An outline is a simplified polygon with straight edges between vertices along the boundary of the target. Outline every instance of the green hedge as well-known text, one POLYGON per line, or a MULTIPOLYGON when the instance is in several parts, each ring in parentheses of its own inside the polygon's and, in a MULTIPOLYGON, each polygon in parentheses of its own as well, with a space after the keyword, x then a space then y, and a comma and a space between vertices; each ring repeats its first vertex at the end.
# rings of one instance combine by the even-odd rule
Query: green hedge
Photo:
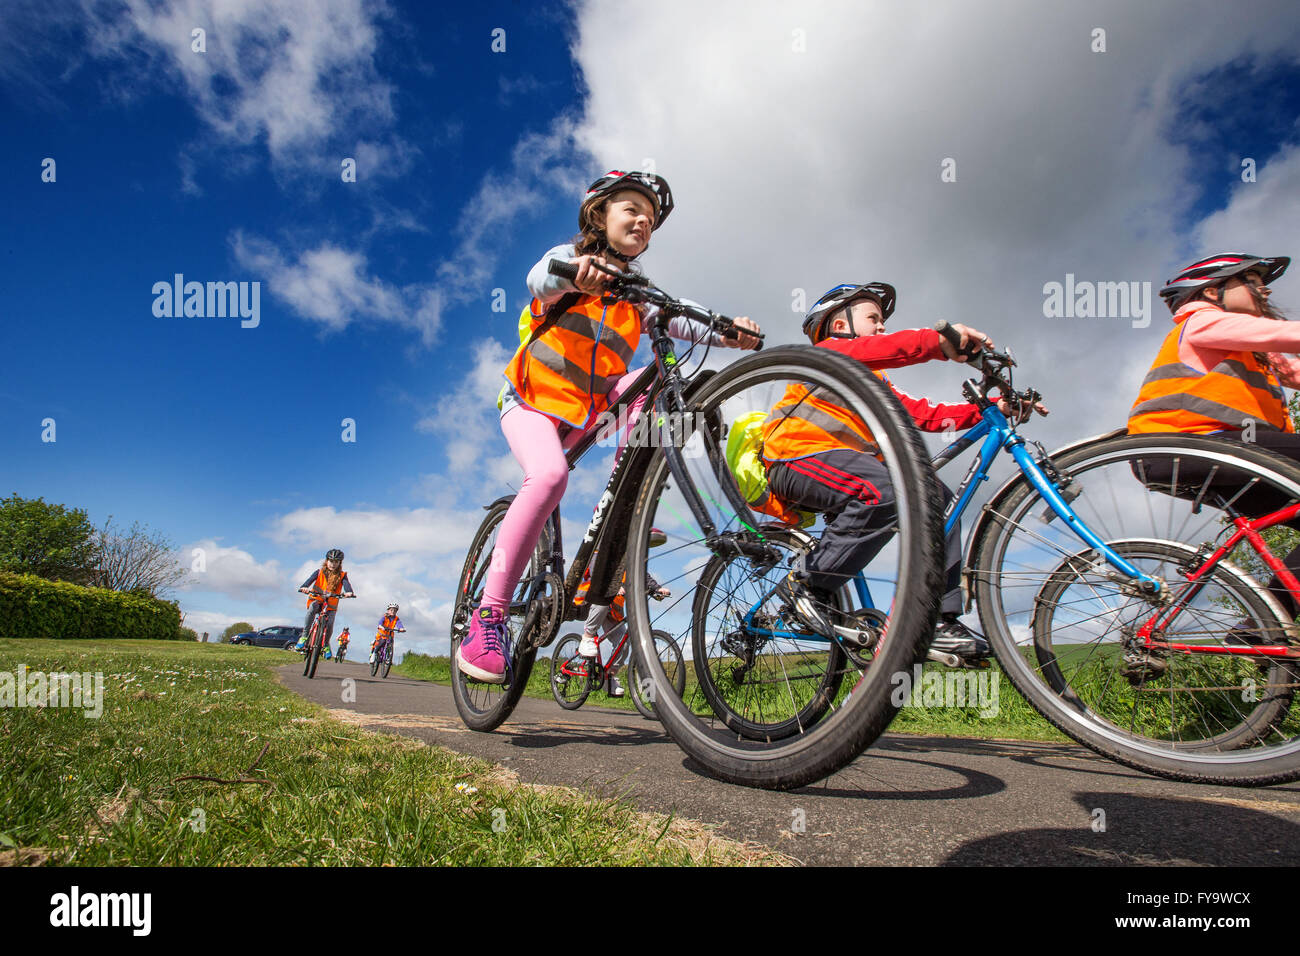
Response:
POLYGON ((61 639, 68 638, 135 638, 173 640, 182 638, 179 605, 142 595, 77 585, 34 576, 0 572, 0 637, 61 639))

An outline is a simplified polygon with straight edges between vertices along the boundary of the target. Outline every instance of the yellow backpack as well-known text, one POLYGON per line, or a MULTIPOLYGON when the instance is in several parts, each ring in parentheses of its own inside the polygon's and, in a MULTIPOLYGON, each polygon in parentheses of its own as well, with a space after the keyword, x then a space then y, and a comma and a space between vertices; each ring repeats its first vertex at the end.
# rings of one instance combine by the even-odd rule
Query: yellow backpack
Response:
MULTIPOLYGON (((525 306, 520 315, 518 329, 520 346, 524 345, 531 332, 533 319, 530 305, 525 306)), ((510 386, 507 382, 502 386, 498 395, 497 405, 499 412, 502 408, 505 396, 510 386)))
POLYGON ((803 528, 811 526, 816 521, 816 513, 792 509, 776 495, 769 491, 767 474, 761 458, 761 429, 769 414, 763 411, 754 411, 743 414, 731 422, 728 433, 725 458, 743 496, 754 510, 773 517, 786 524, 803 528))

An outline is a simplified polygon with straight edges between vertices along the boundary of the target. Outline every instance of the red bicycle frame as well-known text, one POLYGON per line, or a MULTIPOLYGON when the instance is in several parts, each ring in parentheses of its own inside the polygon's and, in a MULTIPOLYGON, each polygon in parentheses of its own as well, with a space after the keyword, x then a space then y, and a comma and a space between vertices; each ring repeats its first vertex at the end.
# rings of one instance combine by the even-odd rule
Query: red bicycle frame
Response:
POLYGON ((1202 578, 1244 539, 1250 544, 1295 600, 1300 604, 1300 581, 1271 551, 1259 533, 1278 524, 1289 522, 1300 515, 1300 502, 1256 519, 1233 518, 1235 531, 1198 569, 1187 575, 1188 587, 1176 599, 1167 611, 1158 612, 1137 631, 1146 648, 1193 653, 1300 659, 1300 649, 1280 644, 1256 646, 1247 645, 1237 646, 1205 645, 1161 641, 1152 636, 1164 631, 1203 587, 1202 578))

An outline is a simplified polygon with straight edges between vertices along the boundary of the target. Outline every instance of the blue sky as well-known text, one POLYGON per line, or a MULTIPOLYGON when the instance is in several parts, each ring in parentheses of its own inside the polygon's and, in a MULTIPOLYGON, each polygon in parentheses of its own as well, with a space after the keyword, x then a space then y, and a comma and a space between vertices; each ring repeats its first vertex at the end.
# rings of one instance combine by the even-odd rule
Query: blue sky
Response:
MULTIPOLYGON (((680 207, 645 262, 664 287, 733 314, 752 314, 782 342, 796 339, 791 293, 880 277, 899 285, 902 326, 949 318, 991 330, 1052 388, 1059 414, 1035 436, 1053 445, 1118 423, 1164 326, 1068 326, 1042 317, 1042 283, 1065 277, 1159 282, 1187 256, 1223 248, 1296 254, 1300 17, 1288 3, 1254 3, 1217 23, 1217 5, 1099 4, 1049 11, 1018 3, 936 4, 917 16, 894 4, 724 6, 480 3, 448 13, 424 3, 199 1, 7 5, 0 14, 1 311, 8 342, 0 395, 0 492, 51 500, 166 532, 185 563, 201 547, 207 565, 178 596, 192 626, 215 631, 240 618, 261 625, 301 619, 296 585, 328 546, 344 547, 360 599, 341 619, 364 632, 390 597, 402 601, 410 647, 444 650, 450 585, 483 505, 518 481, 491 408, 533 261, 572 232, 581 186, 606 169, 653 163, 672 182, 680 207), (152 287, 179 272, 189 280, 261 282, 261 324, 245 330, 235 318, 155 318, 152 287), (940 184, 939 162, 956 156, 958 183, 940 184), (1241 157, 1257 159, 1259 182, 1240 182, 1241 157), (1089 50, 1090 29, 1107 28, 1107 52, 1089 50), (342 158, 358 159, 358 182, 340 181, 342 158), (191 28, 206 29, 206 53, 191 50, 191 28), (356 420, 356 443, 340 441, 342 419, 356 420), (41 182, 44 158, 56 160, 57 181, 41 182), (57 441, 41 442, 43 419, 55 419, 57 441), (495 288, 506 290, 508 311, 491 311, 495 288), (505 30, 505 53, 491 51, 496 28, 505 30)), ((961 376, 929 367, 894 376, 905 389, 952 399, 961 376)), ((566 515, 579 519, 604 478, 597 462, 573 479, 566 515)))

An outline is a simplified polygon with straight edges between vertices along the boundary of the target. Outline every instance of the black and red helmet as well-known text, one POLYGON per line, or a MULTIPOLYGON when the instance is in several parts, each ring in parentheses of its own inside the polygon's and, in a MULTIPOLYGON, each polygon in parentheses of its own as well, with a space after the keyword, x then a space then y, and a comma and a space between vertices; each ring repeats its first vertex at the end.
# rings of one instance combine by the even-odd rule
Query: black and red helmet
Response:
POLYGON ((666 219, 674 207, 671 191, 666 181, 660 176, 637 171, 626 171, 613 170, 598 179, 589 186, 579 211, 579 229, 584 231, 588 228, 590 211, 602 200, 621 190, 630 189, 640 192, 650 199, 655 211, 655 220, 652 226, 652 231, 657 229, 666 219))
POLYGON ((1250 271, 1259 272, 1264 285, 1269 285, 1284 273, 1290 262, 1290 257, 1262 257, 1249 254, 1225 253, 1204 258, 1184 268, 1161 289, 1159 293, 1173 313, 1199 290, 1219 284, 1225 280, 1250 271))
POLYGON ((866 298, 876 302, 881 310, 882 320, 887 320, 893 314, 896 304, 896 291, 893 286, 882 282, 869 282, 862 284, 841 284, 824 293, 806 314, 802 324, 803 331, 814 344, 826 337, 826 328, 832 314, 859 299, 866 298))

